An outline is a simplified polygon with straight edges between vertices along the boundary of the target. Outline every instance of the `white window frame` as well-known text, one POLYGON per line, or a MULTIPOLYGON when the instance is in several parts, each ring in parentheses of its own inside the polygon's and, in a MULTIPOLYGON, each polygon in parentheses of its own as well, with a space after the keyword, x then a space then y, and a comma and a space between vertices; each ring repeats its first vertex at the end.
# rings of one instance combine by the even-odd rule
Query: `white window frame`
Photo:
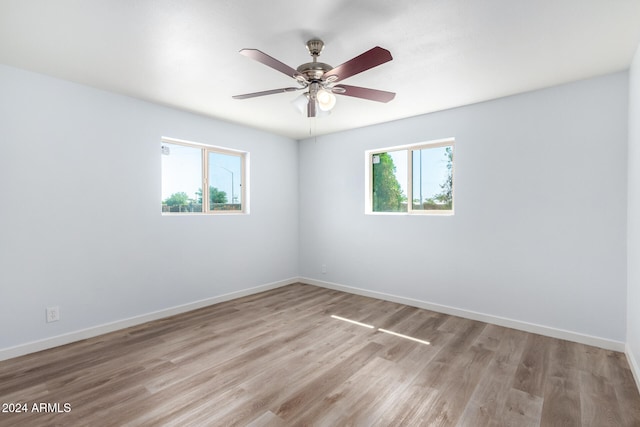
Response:
POLYGON ((202 168, 201 172, 202 178, 202 212, 162 212, 162 209, 160 214, 168 216, 185 215, 189 216, 196 215, 228 215, 249 214, 249 152, 240 150, 178 139, 166 137, 161 137, 161 145, 165 143, 184 146, 201 150, 202 168), (237 156, 241 158, 241 180, 240 184, 241 196, 241 210, 211 210, 209 202, 210 194, 208 190, 209 186, 209 158, 208 153, 214 153, 237 156))
POLYGON ((406 145, 379 148, 365 151, 365 215, 407 215, 450 216, 454 215, 456 203, 455 202, 455 138, 446 138, 442 139, 406 145), (413 209, 412 197, 413 193, 413 151, 417 151, 423 149, 445 147, 451 146, 454 154, 452 165, 453 186, 452 191, 452 210, 433 210, 413 209), (383 212, 373 211, 373 156, 377 154, 395 151, 407 151, 407 210, 400 212, 383 212))

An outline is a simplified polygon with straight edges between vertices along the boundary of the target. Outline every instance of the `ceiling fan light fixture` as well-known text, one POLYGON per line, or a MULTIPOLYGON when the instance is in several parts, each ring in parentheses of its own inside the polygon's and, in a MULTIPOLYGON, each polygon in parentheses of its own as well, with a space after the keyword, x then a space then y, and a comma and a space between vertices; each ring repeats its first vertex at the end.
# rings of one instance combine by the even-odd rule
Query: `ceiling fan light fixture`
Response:
POLYGON ((307 105, 309 101, 309 95, 308 93, 304 93, 294 99, 291 103, 301 114, 306 114, 307 109, 307 105))
POLYGON ((322 89, 317 92, 317 96, 318 106, 320 110, 325 111, 329 111, 333 109, 336 103, 336 98, 334 94, 330 91, 322 89))
MULTIPOLYGON (((310 95, 307 91, 294 99, 291 103, 300 114, 306 116, 308 112, 308 102, 315 102, 310 100, 310 95)), ((316 117, 325 117, 330 115, 332 111, 325 110, 327 111, 321 109, 319 104, 316 99, 316 117)))

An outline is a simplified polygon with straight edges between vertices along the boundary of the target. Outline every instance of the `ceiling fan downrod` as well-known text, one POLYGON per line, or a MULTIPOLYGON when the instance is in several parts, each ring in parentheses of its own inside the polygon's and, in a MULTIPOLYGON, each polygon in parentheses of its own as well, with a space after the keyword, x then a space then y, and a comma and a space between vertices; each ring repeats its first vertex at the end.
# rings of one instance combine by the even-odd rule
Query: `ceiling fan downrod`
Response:
POLYGON ((301 65, 296 70, 305 77, 308 82, 317 82, 321 81, 324 74, 333 68, 332 66, 321 62, 318 62, 317 59, 324 47, 324 42, 318 39, 312 39, 307 42, 306 45, 309 52, 313 59, 312 61, 301 65))

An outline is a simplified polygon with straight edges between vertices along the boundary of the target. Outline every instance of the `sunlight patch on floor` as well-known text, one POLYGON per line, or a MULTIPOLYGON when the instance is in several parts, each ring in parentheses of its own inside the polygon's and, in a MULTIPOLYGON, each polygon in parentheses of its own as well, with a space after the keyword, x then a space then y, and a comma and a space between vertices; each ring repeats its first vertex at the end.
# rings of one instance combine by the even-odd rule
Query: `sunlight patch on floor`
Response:
POLYGON ((406 339, 426 345, 430 345, 430 342, 399 333, 384 329, 380 328, 376 328, 375 326, 363 323, 353 320, 339 316, 331 315, 330 317, 334 319, 343 321, 354 324, 371 329, 377 329, 377 331, 392 335, 398 337, 406 339))
POLYGON ((347 322, 361 326, 372 329, 375 328, 374 326, 359 322, 349 319, 334 315, 331 315, 332 318, 343 321, 347 322))
POLYGON ((398 333, 380 328, 378 328, 378 331, 392 335, 406 339, 420 343, 428 345, 430 345, 430 342, 423 340, 418 339, 413 337, 398 333))

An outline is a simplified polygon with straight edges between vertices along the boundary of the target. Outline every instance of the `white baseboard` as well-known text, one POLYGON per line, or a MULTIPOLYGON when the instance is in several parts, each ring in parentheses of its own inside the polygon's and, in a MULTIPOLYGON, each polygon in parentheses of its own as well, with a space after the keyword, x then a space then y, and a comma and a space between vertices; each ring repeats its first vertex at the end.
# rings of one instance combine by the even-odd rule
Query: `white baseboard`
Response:
POLYGON ((625 354, 629 365, 635 380, 637 386, 640 391, 640 366, 628 344, 627 343, 625 354))
POLYGON ((530 323, 457 308, 389 294, 317 280, 304 277, 300 277, 299 282, 308 284, 374 298, 398 303, 465 318, 537 334, 593 346, 620 352, 625 352, 625 343, 565 330, 530 323))
POLYGON ((270 283, 201 300, 161 310, 76 331, 3 349, 0 349, 0 361, 48 349, 104 334, 118 330, 182 313, 230 300, 270 290, 298 282, 298 277, 270 283))

